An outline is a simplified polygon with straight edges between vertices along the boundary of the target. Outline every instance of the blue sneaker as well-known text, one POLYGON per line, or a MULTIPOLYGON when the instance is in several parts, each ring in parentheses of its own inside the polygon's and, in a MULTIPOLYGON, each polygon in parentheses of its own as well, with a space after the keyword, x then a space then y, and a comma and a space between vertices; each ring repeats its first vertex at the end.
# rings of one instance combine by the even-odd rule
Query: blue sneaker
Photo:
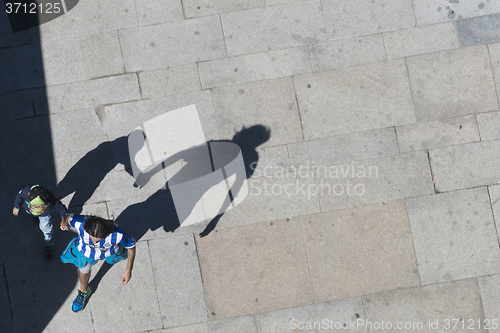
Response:
POLYGON ((78 290, 78 292, 77 296, 73 302, 72 307, 73 312, 78 312, 82 311, 85 307, 92 293, 92 289, 89 285, 88 288, 87 293, 83 293, 82 291, 78 290))

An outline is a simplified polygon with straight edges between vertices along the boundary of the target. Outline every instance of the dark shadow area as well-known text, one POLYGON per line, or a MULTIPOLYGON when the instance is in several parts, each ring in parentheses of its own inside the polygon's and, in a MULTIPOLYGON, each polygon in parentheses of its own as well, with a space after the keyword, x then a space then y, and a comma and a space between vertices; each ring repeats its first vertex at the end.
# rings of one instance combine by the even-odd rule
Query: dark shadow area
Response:
POLYGON ((0 279, 0 332, 42 332, 72 292, 77 279, 75 268, 62 264, 57 256, 74 235, 61 232, 58 227, 60 220, 56 211, 51 215, 54 226, 54 257, 45 259, 43 245, 43 235, 30 216, 21 210, 18 217, 12 215, 13 204, 18 190, 29 184, 39 184, 54 192, 56 188, 56 180, 50 119, 47 113, 48 105, 45 84, 44 66, 38 29, 30 29, 60 15, 41 15, 25 13, 24 5, 29 9, 49 1, 14 1, 20 5, 16 13, 7 14, 9 0, 1 3, 0 22, 0 140, 1 147, 0 170, 1 189, 0 238, 2 245, 0 251, 1 272, 0 279))
MULTIPOLYGON (((139 240, 149 231, 161 229, 167 232, 172 232, 181 226, 171 192, 168 188, 160 189, 144 201, 128 206, 114 221, 127 232, 139 240)), ((243 153, 243 157, 246 170, 246 176, 236 178, 228 194, 232 201, 232 193, 238 193, 247 178, 251 176, 259 160, 259 155, 256 148, 266 142, 270 137, 270 130, 262 125, 255 125, 249 128, 244 128, 239 132, 235 134, 232 140, 208 141, 209 147, 219 143, 228 143, 235 144, 246 149, 243 153)), ((156 174, 162 171, 164 167, 180 160, 185 160, 184 167, 169 179, 169 183, 182 182, 187 171, 197 166, 198 160, 189 160, 193 156, 200 156, 198 150, 203 150, 201 146, 181 152, 170 157, 140 176, 138 182, 143 186, 156 174)), ((98 284, 111 266, 104 263, 90 283, 94 290, 98 288, 98 284)), ((215 228, 223 213, 210 220, 199 236, 206 236, 215 228)), ((235 156, 229 155, 224 158, 212 161, 212 171, 217 169, 226 164, 235 156)), ((114 141, 114 148, 123 151, 126 147, 116 145, 126 145, 127 140, 120 138, 114 141)), ((86 157, 84 157, 70 170, 84 169, 86 157), (78 166, 81 160, 83 166, 78 166)), ((219 209, 223 212, 227 210, 232 202, 228 202, 219 209)), ((94 192, 96 188, 88 188, 83 192, 87 195, 94 192)), ((199 197, 193 198, 193 202, 197 202, 204 193, 198 193, 199 197)), ((90 152, 85 156, 99 155, 99 152, 90 152)), ((100 145, 98 149, 104 149, 105 145, 100 145)), ((233 175, 225 174, 226 178, 233 175)), ((98 184, 97 180, 92 184, 98 184)))

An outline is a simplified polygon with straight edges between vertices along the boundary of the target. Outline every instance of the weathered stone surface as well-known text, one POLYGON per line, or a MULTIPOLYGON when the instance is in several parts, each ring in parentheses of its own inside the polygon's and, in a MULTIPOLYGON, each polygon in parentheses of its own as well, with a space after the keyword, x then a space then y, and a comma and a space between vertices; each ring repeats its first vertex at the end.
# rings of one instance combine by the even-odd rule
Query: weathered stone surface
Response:
POLYGON ((405 64, 403 60, 385 62, 296 76, 294 80, 305 140, 363 131, 415 122, 415 116, 405 64))
POLYGON ((320 302, 337 299, 349 298, 372 293, 417 285, 420 283, 406 210, 404 201, 400 200, 382 204, 378 204, 305 216, 300 217, 303 230, 311 277, 315 294, 315 299, 320 302))
POLYGON ((168 239, 149 240, 149 245, 154 274, 154 278, 156 282, 156 291, 162 317, 163 327, 172 327, 203 322, 207 321, 207 308, 205 302, 204 288, 200 273, 200 265, 198 261, 196 245, 192 235, 185 235, 173 237, 168 239))
POLYGON ((488 45, 489 52, 491 64, 491 66, 493 70, 493 75, 495 80, 496 86, 497 95, 498 95, 500 99, 500 43, 496 43, 498 44, 494 44, 488 45))
POLYGON ((408 199, 406 201, 412 231, 422 284, 428 284, 468 278, 483 275, 500 273, 500 252, 487 189, 483 188, 475 188, 466 190, 408 199))
POLYGON ((139 73, 139 80, 141 88, 141 93, 143 98, 152 98, 170 95, 193 92, 201 90, 200 81, 196 64, 188 64, 188 65, 144 71, 139 73))
POLYGON ((183 2, 175 0, 135 0, 138 21, 140 26, 158 24, 169 22, 180 21, 184 19, 183 10, 183 2))
POLYGON ((122 58, 120 43, 118 37, 118 33, 115 31, 112 32, 102 33, 86 37, 80 39, 80 45, 84 68, 86 78, 93 78, 105 76, 121 74, 124 73, 124 66, 122 58))
POLYGON ((495 14, 493 15, 484 16, 458 21, 456 24, 461 47, 466 47, 481 44, 488 44, 500 41, 500 14, 495 14))
POLYGON ((341 0, 339 1, 330 1, 323 3, 328 36, 331 39, 340 39, 357 36, 368 35, 387 31, 398 30, 415 26, 415 19, 411 0, 387 0, 382 3, 378 2, 365 2, 361 9, 358 2, 347 0, 341 0))
POLYGON ((472 113, 479 113, 498 109, 498 101, 494 90, 493 80, 488 53, 487 46, 480 46, 470 48, 448 51, 412 57, 407 59, 408 70, 415 107, 415 111, 418 120, 430 120, 455 116, 472 113))
POLYGON ((309 47, 310 54, 313 71, 321 71, 338 68, 352 66, 386 60, 386 56, 384 46, 384 42, 381 34, 377 34, 368 36, 330 41, 315 44, 309 47))
POLYGON ((477 119, 481 141, 485 141, 494 140, 500 139, 500 112, 496 111, 497 112, 491 112, 479 114, 477 115, 477 119))
POLYGON ((221 19, 224 31, 228 55, 232 56, 264 51, 288 48, 326 41, 326 35, 323 22, 321 3, 317 0, 308 1, 301 1, 280 5, 251 9, 239 12, 221 14, 221 19))
POLYGON ((215 2, 206 0, 202 1, 192 0, 183 0, 182 3, 186 17, 188 18, 204 16, 218 14, 222 13, 242 11, 258 7, 266 7, 266 0, 248 0, 226 1, 219 1, 215 2))
POLYGON ((460 20, 464 18, 467 18, 486 15, 500 12, 500 3, 493 1, 474 0, 466 1, 460 1, 454 0, 450 1, 446 0, 421 0, 413 2, 416 17, 418 25, 424 25, 441 22, 460 20))
POLYGON ((210 318, 216 319, 261 312, 302 305, 311 304, 314 299, 300 227, 297 218, 289 221, 283 220, 224 229, 203 238, 196 238, 197 247, 207 304, 210 318))
POLYGON ((252 126, 259 126, 259 132, 264 132, 264 127, 270 130, 269 139, 262 135, 262 139, 257 136, 249 139, 245 146, 241 145, 243 150, 253 150, 255 145, 262 147, 268 147, 302 140, 302 134, 299 115, 296 102, 292 78, 281 78, 272 80, 218 88, 212 90, 216 116, 221 139, 231 139, 239 131, 245 128, 252 128, 252 126))
POLYGON ((254 320, 250 315, 245 317, 241 317, 219 320, 203 323, 167 329, 156 331, 153 333, 232 333, 230 332, 239 333, 257 333, 254 320))
MULTIPOLYGON (((481 301, 475 279, 465 280, 395 291, 373 295, 364 296, 364 304, 368 328, 372 330, 377 327, 377 332, 388 332, 395 331, 416 332, 423 331, 430 332, 439 330, 443 331, 464 332, 468 331, 467 326, 473 321, 482 320, 481 301), (382 327, 382 322, 386 323, 382 327)), ((474 332, 485 332, 482 325, 478 330, 476 325, 474 332)))
POLYGON ((440 24, 417 27, 412 27, 408 29, 392 31, 383 33, 385 48, 389 59, 404 57, 427 53, 432 53, 450 49, 455 49, 460 46, 458 40, 456 28, 452 23, 444 23, 440 24))
POLYGON ((445 192, 460 189, 496 184, 500 179, 500 173, 498 169, 498 160, 500 152, 500 141, 496 140, 494 141, 488 141, 472 143, 455 146, 433 149, 429 151, 430 162, 435 183, 436 190, 440 192, 445 192))
POLYGON ((500 275, 492 275, 488 276, 477 277, 478 282, 482 305, 484 313, 484 321, 474 321, 474 328, 478 328, 478 325, 480 325, 486 329, 488 329, 488 332, 498 332, 500 328, 498 325, 498 320, 500 317, 500 275))
POLYGON ((471 142, 479 141, 480 139, 475 115, 464 116, 421 122, 396 127, 397 138, 400 151, 405 152, 419 150, 427 150, 432 148, 456 145, 471 142))
POLYGON ((311 66, 306 46, 294 48, 240 56, 231 58, 227 58, 199 63, 198 67, 203 88, 210 88, 229 85, 238 84, 254 81, 258 81, 290 76, 297 74, 307 73, 311 71, 311 66))
POLYGON ((226 54, 222 30, 218 16, 209 16, 200 18, 182 21, 122 30, 119 33, 126 71, 137 71, 184 65, 189 63, 223 58, 226 54))

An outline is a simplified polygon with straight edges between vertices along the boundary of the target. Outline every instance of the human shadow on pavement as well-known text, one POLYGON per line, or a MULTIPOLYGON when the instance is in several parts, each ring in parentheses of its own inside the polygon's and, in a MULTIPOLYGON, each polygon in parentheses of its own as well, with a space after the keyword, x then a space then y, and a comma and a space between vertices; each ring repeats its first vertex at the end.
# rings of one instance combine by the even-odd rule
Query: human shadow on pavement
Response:
MULTIPOLYGON (((138 240, 145 236, 146 232, 161 229, 166 232, 173 232, 181 226, 170 188, 167 186, 158 190, 144 201, 128 206, 115 218, 115 222, 128 233, 138 240)), ((252 175, 259 160, 259 155, 256 148, 269 140, 271 131, 263 125, 255 125, 248 128, 244 128, 235 134, 232 140, 207 141, 208 147, 218 143, 232 143, 238 145, 243 151, 243 158, 247 174, 242 177, 236 177, 232 186, 228 193, 231 201, 225 201, 220 209, 221 213, 211 220, 200 234, 202 237, 208 235, 216 226, 218 222, 231 203, 233 193, 238 193, 242 187, 246 179, 252 175)), ((194 160, 189 160, 189 156, 197 155, 196 150, 202 148, 196 147, 174 155, 158 164, 147 172, 139 175, 137 185, 145 186, 152 177, 163 170, 165 166, 180 160, 186 161, 181 170, 167 180, 170 183, 183 180, 186 171, 200 161, 194 160)), ((91 288, 97 289, 100 282, 112 265, 103 264, 98 273, 90 282, 91 288)), ((198 193, 198 197, 190 200, 195 203, 202 197, 203 193, 198 193)), ((228 160, 222 158, 217 163, 224 165, 228 160)), ((226 175, 227 178, 235 175, 226 175)))

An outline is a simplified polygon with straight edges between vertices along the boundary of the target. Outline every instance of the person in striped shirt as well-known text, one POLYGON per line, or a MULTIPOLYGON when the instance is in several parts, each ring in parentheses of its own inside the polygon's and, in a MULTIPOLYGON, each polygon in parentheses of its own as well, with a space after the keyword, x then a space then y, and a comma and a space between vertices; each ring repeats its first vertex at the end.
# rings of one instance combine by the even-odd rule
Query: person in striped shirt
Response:
POLYGON ((78 233, 78 239, 75 245, 77 249, 78 256, 83 257, 83 267, 78 267, 78 274, 81 287, 73 303, 72 308, 74 312, 79 312, 84 308, 92 292, 89 282, 91 273, 91 267, 96 264, 99 260, 105 260, 109 263, 112 264, 128 258, 127 267, 125 272, 120 279, 123 285, 128 283, 131 278, 136 250, 136 240, 123 231, 114 221, 95 216, 69 214, 61 223, 60 229, 65 230, 70 230, 70 226, 76 229, 78 233))

